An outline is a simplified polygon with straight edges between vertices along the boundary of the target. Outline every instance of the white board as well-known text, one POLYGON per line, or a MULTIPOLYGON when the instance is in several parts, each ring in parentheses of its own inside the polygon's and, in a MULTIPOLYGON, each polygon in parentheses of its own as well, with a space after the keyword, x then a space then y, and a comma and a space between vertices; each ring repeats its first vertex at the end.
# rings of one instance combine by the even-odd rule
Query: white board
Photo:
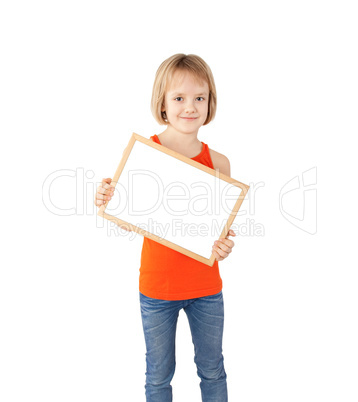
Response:
POLYGON ((235 180, 141 136, 134 133, 111 184, 116 186, 114 195, 110 201, 101 208, 99 214, 118 223, 126 222, 134 230, 211 266, 215 259, 211 251, 215 240, 225 237, 235 216, 248 190, 247 186, 235 180))

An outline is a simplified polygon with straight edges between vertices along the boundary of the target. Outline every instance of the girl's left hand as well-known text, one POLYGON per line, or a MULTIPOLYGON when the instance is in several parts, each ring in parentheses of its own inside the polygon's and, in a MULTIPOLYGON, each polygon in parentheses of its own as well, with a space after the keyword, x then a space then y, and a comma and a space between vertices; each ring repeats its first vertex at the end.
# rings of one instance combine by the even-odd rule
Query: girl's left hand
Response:
POLYGON ((222 238, 217 241, 215 241, 212 250, 212 252, 215 257, 217 261, 221 261, 228 257, 228 256, 231 252, 233 247, 234 247, 234 242, 227 237, 231 236, 236 236, 235 232, 233 230, 229 230, 229 231, 225 239, 222 239, 222 238))

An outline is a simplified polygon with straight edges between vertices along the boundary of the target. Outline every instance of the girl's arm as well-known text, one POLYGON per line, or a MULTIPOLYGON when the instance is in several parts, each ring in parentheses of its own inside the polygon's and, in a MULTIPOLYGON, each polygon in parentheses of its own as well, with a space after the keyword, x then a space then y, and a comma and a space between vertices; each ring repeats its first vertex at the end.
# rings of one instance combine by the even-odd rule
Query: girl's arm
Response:
POLYGON ((215 151, 211 149, 209 149, 214 168, 215 170, 219 170, 219 172, 224 174, 230 177, 230 164, 229 160, 226 156, 215 151))
MULTIPOLYGON (((232 236, 236 236, 235 232, 230 229, 225 239, 220 239, 217 241, 215 241, 213 246, 212 251, 217 261, 221 261, 228 257, 228 256, 232 251, 233 246, 234 248, 234 242, 227 237, 232 236)), ((224 174, 230 177, 230 164, 229 160, 226 156, 215 151, 210 149, 210 153, 213 164, 215 170, 219 170, 219 172, 224 174)))

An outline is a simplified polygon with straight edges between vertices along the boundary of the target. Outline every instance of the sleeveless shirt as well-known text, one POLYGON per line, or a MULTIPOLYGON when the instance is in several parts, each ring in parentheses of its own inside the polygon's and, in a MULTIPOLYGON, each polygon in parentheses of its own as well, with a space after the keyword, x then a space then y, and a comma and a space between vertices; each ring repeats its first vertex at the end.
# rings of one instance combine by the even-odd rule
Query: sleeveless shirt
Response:
MULTIPOLYGON (((198 261, 166 246, 144 236, 141 257, 141 261, 139 283, 139 291, 146 296, 156 299, 169 300, 182 300, 195 298, 212 295, 218 293, 222 290, 222 280, 219 272, 218 261, 215 261, 212 267, 198 261)), ((213 169, 213 166, 208 145, 202 142, 202 150, 198 156, 190 158, 213 169)), ((157 135, 150 137, 156 143, 161 144, 157 135)))

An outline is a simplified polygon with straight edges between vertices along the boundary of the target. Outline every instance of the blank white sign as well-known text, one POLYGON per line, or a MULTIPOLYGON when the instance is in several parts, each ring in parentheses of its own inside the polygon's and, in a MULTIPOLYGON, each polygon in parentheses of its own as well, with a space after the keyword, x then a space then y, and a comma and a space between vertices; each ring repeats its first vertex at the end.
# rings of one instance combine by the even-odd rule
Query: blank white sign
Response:
POLYGON ((147 235, 170 246, 178 245, 182 253, 192 256, 212 266, 214 259, 211 252, 214 241, 227 233, 229 229, 227 224, 230 217, 232 222, 247 191, 249 187, 194 161, 133 133, 131 150, 124 155, 113 181, 116 182, 114 195, 108 203, 99 214, 107 218, 114 217, 135 227, 138 232, 147 235), (233 212, 236 206, 237 210, 233 212), (230 179, 231 183, 226 180, 230 179))

